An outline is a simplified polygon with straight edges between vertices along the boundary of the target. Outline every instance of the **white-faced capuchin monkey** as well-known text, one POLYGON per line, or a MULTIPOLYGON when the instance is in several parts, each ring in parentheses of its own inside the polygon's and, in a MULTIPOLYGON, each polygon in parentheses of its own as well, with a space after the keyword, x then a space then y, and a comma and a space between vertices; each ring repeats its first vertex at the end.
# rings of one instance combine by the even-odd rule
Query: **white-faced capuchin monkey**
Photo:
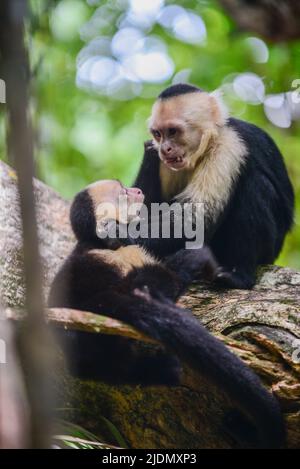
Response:
MULTIPOLYGON (((186 84, 178 84, 169 87, 160 94, 153 107, 149 123, 149 128, 154 140, 145 143, 145 155, 135 185, 144 191, 146 204, 167 202, 194 203, 203 203, 205 212, 205 232, 204 243, 209 246, 224 271, 218 274, 217 283, 222 286, 230 288, 250 288, 254 286, 256 267, 261 264, 273 263, 280 252, 286 234, 293 224, 294 193, 280 152, 271 138, 262 130, 254 125, 228 116, 227 111, 219 96, 215 93, 209 94, 194 86, 186 84)), ((157 256, 164 256, 184 247, 186 238, 171 238, 145 239, 140 241, 157 256)))
POLYGON ((133 244, 131 238, 116 245, 116 239, 110 245, 110 239, 102 238, 101 231, 110 230, 112 225, 125 224, 119 220, 119 195, 126 195, 128 200, 128 214, 133 204, 142 204, 144 197, 142 191, 135 188, 127 189, 117 180, 94 183, 76 196, 71 209, 71 223, 78 243, 55 277, 50 291, 49 306, 73 308, 105 315, 128 323, 139 331, 158 341, 165 347, 149 358, 136 355, 134 345, 118 341, 114 336, 104 338, 99 335, 85 332, 63 331, 72 371, 82 378, 100 379, 114 383, 175 384, 180 380, 180 359, 211 380, 236 403, 236 408, 224 416, 224 431, 231 435, 238 447, 281 447, 284 443, 284 427, 280 408, 275 398, 264 387, 257 376, 236 356, 202 326, 188 310, 179 307, 174 303, 194 278, 213 280, 219 269, 208 247, 196 251, 183 249, 168 257, 163 262, 158 260, 143 247, 133 244), (108 203, 117 210, 101 210, 104 203, 108 203))

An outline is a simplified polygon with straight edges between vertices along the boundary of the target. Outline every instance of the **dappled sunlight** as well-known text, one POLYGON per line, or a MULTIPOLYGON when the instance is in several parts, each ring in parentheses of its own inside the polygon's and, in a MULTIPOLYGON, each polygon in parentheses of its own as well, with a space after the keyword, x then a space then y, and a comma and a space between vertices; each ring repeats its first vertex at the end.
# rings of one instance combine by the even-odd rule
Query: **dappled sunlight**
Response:
POLYGON ((265 63, 268 61, 269 57, 269 52, 268 48, 266 44, 262 39, 255 37, 250 37, 245 40, 246 44, 250 47, 253 57, 256 63, 265 63))
POLYGON ((251 104, 259 104, 263 102, 265 93, 265 87, 263 81, 260 77, 255 74, 251 73, 245 73, 239 75, 234 79, 233 84, 233 89, 237 95, 240 99, 251 104))
POLYGON ((275 95, 269 95, 265 98, 264 103, 264 110, 266 115, 270 121, 275 125, 282 128, 289 128, 291 124, 292 119, 291 118, 291 112, 289 104, 284 93, 280 93, 275 95))
POLYGON ((203 45, 207 36, 205 23, 199 15, 182 7, 175 5, 164 6, 164 0, 146 1, 129 0, 126 10, 120 9, 114 19, 117 25, 117 31, 112 35, 95 37, 96 30, 101 33, 109 30, 108 20, 112 20, 113 11, 104 10, 106 6, 98 7, 88 22, 80 28, 81 36, 85 41, 90 41, 79 53, 77 59, 78 68, 76 82, 79 87, 93 90, 99 93, 111 96, 113 90, 123 90, 115 95, 115 99, 129 100, 143 92, 143 86, 135 86, 139 83, 164 83, 174 75, 175 69, 175 63, 169 52, 166 41, 150 32, 156 24, 164 28, 166 32, 175 38, 188 44, 203 45))

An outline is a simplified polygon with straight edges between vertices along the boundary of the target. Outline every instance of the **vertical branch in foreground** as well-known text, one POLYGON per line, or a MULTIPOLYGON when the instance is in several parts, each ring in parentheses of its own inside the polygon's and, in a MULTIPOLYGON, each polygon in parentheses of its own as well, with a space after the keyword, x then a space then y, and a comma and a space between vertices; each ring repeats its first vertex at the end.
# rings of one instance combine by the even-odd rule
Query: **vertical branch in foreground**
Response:
POLYGON ((24 40, 24 21, 27 4, 26 0, 0 0, 0 53, 4 78, 6 82, 9 142, 10 146, 9 152, 17 172, 23 235, 24 271, 26 290, 26 303, 27 317, 20 337, 20 354, 24 369, 24 374, 30 407, 31 415, 31 430, 30 447, 40 448, 49 446, 51 399, 48 374, 49 370, 49 349, 50 339, 43 313, 42 280, 42 274, 39 256, 37 227, 34 194, 33 189, 34 164, 33 151, 33 138, 28 109, 29 99, 29 62, 24 40))

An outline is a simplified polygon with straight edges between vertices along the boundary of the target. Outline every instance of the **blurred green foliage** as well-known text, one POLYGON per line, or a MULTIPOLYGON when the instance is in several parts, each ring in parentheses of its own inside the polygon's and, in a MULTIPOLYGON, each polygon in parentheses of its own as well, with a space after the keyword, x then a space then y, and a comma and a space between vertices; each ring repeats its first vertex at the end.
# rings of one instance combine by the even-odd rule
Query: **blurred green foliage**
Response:
MULTIPOLYGON (((29 50, 33 73, 32 88, 32 116, 36 130, 36 153, 38 176, 65 197, 71 197, 84 186, 98 178, 120 178, 126 185, 131 183, 137 171, 143 150, 143 141, 148 138, 146 124, 154 96, 170 82, 144 85, 141 96, 125 101, 119 101, 92 91, 79 89, 76 85, 76 57, 84 45, 78 31, 92 16, 99 6, 103 6, 102 15, 108 15, 109 20, 101 33, 111 36, 117 31, 119 9, 126 1, 114 0, 104 1, 88 0, 31 0, 32 12, 28 32, 29 50)), ((181 5, 199 14, 205 22, 207 33, 206 44, 194 45, 178 40, 157 23, 151 32, 166 43, 169 55, 175 63, 175 73, 186 68, 193 70, 189 81, 207 90, 218 88, 229 75, 244 72, 253 72, 263 78, 267 93, 290 91, 292 81, 300 77, 300 43, 269 44, 269 60, 265 63, 257 63, 246 42, 246 38, 254 35, 239 32, 231 20, 214 1, 183 0, 165 3, 181 5)), ((289 129, 280 129, 269 122, 264 113, 262 105, 251 105, 236 99, 230 99, 229 104, 233 115, 261 126, 273 137, 283 154, 296 191, 297 200, 300 200, 300 121, 294 122, 289 129)), ((278 263, 300 268, 300 212, 298 206, 294 231, 289 235, 278 263)), ((5 135, 2 115, 0 122, 0 156, 5 159, 5 135)))

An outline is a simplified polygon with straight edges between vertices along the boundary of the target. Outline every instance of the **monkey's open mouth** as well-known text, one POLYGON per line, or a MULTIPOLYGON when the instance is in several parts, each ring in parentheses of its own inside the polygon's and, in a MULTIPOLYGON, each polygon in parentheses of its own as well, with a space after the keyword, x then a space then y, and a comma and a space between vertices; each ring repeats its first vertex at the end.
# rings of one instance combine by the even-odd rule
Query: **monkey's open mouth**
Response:
POLYGON ((184 155, 182 156, 167 157, 164 161, 166 165, 173 169, 180 169, 184 167, 186 163, 185 160, 184 155))

